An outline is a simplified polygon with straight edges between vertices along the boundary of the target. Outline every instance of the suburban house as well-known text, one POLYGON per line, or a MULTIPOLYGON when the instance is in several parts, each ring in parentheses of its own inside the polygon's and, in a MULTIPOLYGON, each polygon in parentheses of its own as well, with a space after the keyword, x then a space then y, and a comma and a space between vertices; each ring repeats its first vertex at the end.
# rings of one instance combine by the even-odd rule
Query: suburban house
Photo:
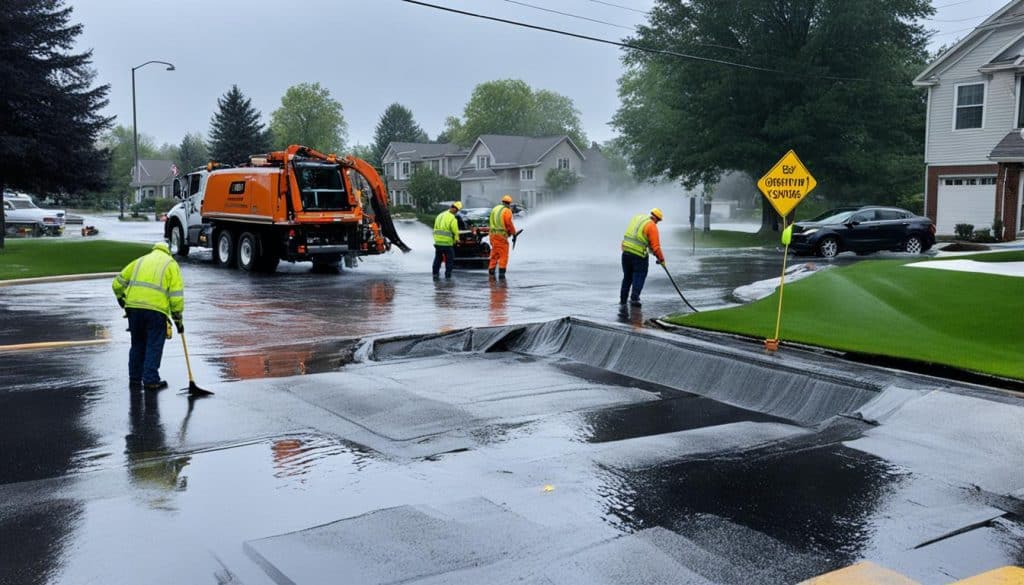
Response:
POLYGON ((391 142, 383 153, 381 162, 389 192, 389 199, 396 205, 413 205, 407 189, 408 180, 416 170, 422 167, 430 169, 437 173, 450 178, 457 178, 467 152, 456 144, 444 143, 425 143, 391 142))
POLYGON ((130 186, 133 190, 133 202, 138 203, 144 199, 163 198, 171 198, 173 191, 173 181, 178 171, 173 161, 154 159, 139 159, 138 164, 138 174, 141 180, 136 177, 136 170, 133 166, 131 173, 132 179, 130 186))
POLYGON ((481 135, 473 144, 464 160, 458 179, 461 183, 461 197, 465 207, 487 207, 497 204, 506 192, 528 208, 534 208, 550 200, 552 194, 545 192, 545 177, 551 169, 567 169, 584 178, 584 168, 585 154, 566 136, 533 137, 494 135, 481 135))
POLYGON ((927 88, 928 98, 925 156, 926 169, 925 214, 935 221, 938 235, 953 235, 956 223, 972 224, 977 229, 990 228, 996 217, 1005 225, 1003 234, 992 234, 1000 239, 1013 240, 1024 231, 1024 201, 1021 197, 1024 159, 1024 101, 1022 97, 1024 74, 1024 21, 1020 18, 1024 0, 1014 0, 1000 9, 939 57, 915 78, 914 85, 927 88))

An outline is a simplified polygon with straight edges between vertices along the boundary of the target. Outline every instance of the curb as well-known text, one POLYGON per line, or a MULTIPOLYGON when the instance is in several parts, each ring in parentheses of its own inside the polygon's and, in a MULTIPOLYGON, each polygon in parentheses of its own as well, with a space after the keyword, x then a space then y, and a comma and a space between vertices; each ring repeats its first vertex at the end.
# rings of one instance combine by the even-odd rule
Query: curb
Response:
POLYGON ((0 280, 0 288, 12 286, 74 281, 107 278, 112 278, 117 276, 120 272, 106 272, 102 273, 93 273, 52 276, 18 279, 0 280))

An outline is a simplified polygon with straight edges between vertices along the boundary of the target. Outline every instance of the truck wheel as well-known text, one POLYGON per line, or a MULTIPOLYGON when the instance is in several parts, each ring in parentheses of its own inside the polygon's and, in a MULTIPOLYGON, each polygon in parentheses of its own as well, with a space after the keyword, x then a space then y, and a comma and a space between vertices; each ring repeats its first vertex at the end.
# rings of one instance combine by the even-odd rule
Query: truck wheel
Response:
POLYGON ((250 232, 244 232, 239 236, 237 253, 238 257, 238 266, 245 271, 255 271, 261 263, 261 252, 259 239, 250 232))
POLYGON ((275 272, 280 260, 279 245, 278 247, 272 235, 264 234, 259 238, 260 254, 256 269, 261 272, 271 273, 275 272))
POLYGON ((339 263, 341 259, 339 256, 330 255, 332 256, 321 256, 313 259, 313 264, 312 271, 315 273, 336 273, 340 271, 339 263))
POLYGON ((224 229, 218 231, 215 237, 214 254, 214 259, 218 265, 226 267, 233 267, 237 260, 234 235, 230 230, 224 229))
POLYGON ((189 247, 185 238, 183 228, 179 222, 174 222, 171 229, 169 247, 172 254, 183 258, 188 256, 189 252, 189 247))

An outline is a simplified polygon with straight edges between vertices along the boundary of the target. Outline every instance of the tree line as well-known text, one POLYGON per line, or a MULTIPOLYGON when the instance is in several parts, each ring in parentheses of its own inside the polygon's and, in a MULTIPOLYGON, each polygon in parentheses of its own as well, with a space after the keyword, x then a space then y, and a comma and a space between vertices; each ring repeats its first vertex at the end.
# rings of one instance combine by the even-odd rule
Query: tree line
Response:
MULTIPOLYGON (((832 202, 899 203, 920 192, 926 100, 910 81, 929 59, 927 32, 920 22, 934 12, 928 0, 780 0, 768 3, 758 0, 656 0, 645 24, 637 28, 622 56, 626 69, 619 83, 620 106, 611 123, 620 136, 605 146, 620 167, 647 181, 677 181, 689 188, 714 185, 725 173, 737 171, 758 177, 786 150, 795 148, 819 181, 817 196, 832 202)), ((90 52, 71 51, 80 30, 64 0, 19 0, 0 4, 0 88, 0 186, 49 194, 92 192, 126 194, 132 162, 131 130, 102 115, 111 87, 94 83, 90 52)), ((243 162, 252 154, 298 142, 328 152, 351 152, 377 165, 388 143, 430 141, 408 107, 394 102, 381 113, 371 144, 347 147, 347 125, 341 103, 318 83, 302 83, 288 88, 267 122, 236 85, 218 99, 207 136, 186 133, 179 144, 157 147, 149 137, 140 136, 140 157, 171 159, 183 173, 211 159, 229 163, 243 162)), ((577 108, 571 98, 512 79, 483 82, 474 89, 459 116, 449 116, 435 141, 467 146, 480 134, 568 135, 581 147, 588 145, 577 108)))

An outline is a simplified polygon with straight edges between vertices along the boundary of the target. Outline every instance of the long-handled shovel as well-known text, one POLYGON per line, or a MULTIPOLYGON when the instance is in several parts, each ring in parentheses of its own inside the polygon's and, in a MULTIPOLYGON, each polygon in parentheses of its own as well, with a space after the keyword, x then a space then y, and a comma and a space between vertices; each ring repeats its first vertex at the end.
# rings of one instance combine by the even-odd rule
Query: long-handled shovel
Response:
POLYGON ((670 281, 683 301, 689 308, 695 312, 700 312, 694 307, 689 303, 677 285, 669 271, 664 263, 660 263, 663 268, 670 281))
POLYGON ((182 389, 187 391, 190 396, 200 397, 211 396, 215 394, 213 392, 201 388, 195 383, 190 363, 184 331, 179 334, 181 338, 189 377, 189 385, 187 389, 182 389))

